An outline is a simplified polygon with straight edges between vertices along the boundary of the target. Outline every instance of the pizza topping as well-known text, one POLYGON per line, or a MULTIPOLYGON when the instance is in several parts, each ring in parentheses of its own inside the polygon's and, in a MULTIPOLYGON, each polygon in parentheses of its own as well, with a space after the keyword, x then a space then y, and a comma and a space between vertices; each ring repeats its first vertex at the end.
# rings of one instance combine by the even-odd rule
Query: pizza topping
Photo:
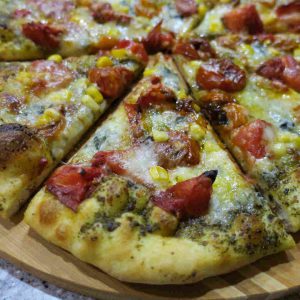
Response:
POLYGON ((46 186, 47 190, 57 197, 59 201, 76 212, 78 207, 83 200, 90 195, 94 187, 94 183, 99 182, 99 180, 104 173, 102 169, 98 167, 88 167, 73 165, 66 165, 58 168, 48 180, 47 179, 46 186))
POLYGON ((282 57, 278 58, 271 59, 262 64, 257 70, 257 73, 262 76, 272 80, 279 80, 285 84, 289 87, 294 89, 300 93, 300 65, 291 55, 287 55, 282 57))
POLYGON ((132 81, 134 76, 133 72, 125 68, 120 66, 115 67, 93 68, 89 71, 89 79, 91 82, 96 83, 101 92, 103 96, 113 100, 121 96, 125 90, 132 81))
POLYGON ((37 9, 38 10, 44 14, 47 18, 60 19, 64 18, 66 14, 76 7, 74 1, 68 0, 52 1, 54 0, 27 0, 28 4, 35 5, 37 9))
POLYGON ((276 10, 276 13, 280 20, 289 26, 290 29, 295 32, 300 32, 300 2, 296 0, 284 5, 279 6, 276 10))
POLYGON ((30 11, 26 9, 17 9, 13 12, 12 16, 15 18, 23 18, 27 16, 31 15, 31 11, 30 11))
POLYGON ((157 143, 154 144, 155 150, 158 156, 158 165, 167 169, 171 169, 180 166, 188 166, 195 165, 199 164, 200 160, 200 147, 197 141, 190 138, 185 134, 181 132, 177 131, 169 131, 169 137, 168 141, 157 143))
POLYGON ((213 126, 214 125, 217 126, 222 125, 226 125, 228 124, 228 120, 226 112, 223 108, 223 103, 215 102, 207 102, 203 107, 203 112, 209 120, 213 126))
POLYGON ((144 39, 143 43, 146 49, 149 53, 153 53, 161 51, 167 51, 171 50, 174 42, 174 34, 170 32, 164 31, 163 31, 161 27, 162 25, 162 21, 160 21, 149 33, 146 38, 147 39, 144 39))
POLYGON ((209 207, 209 204, 212 193, 212 186, 216 178, 217 174, 217 170, 211 170, 213 171, 208 171, 197 177, 178 183, 164 191, 157 192, 151 199, 153 204, 161 208, 166 211, 171 213, 175 215, 180 219, 185 219, 191 217, 197 217, 201 216, 206 213, 209 207))
POLYGON ((141 110, 137 104, 131 104, 125 103, 124 106, 126 111, 130 126, 132 137, 133 135, 134 140, 136 140, 142 137, 143 137, 144 133, 142 126, 142 114, 141 110))
POLYGON ((144 109, 150 106, 163 104, 167 102, 175 102, 176 98, 174 92, 170 89, 164 86, 160 83, 152 85, 152 86, 149 90, 144 93, 138 98, 137 103, 141 109, 144 109))
POLYGON ((64 88, 68 86, 72 81, 74 79, 74 75, 71 70, 61 63, 57 63, 53 61, 48 60, 46 61, 36 61, 32 62, 29 68, 30 72, 34 73, 32 77, 31 90, 33 93, 38 94, 45 90, 52 89, 64 88))
POLYGON ((233 138, 233 143, 242 149, 248 152, 257 159, 265 157, 267 153, 266 148, 267 142, 269 138, 269 134, 267 134, 267 130, 272 128, 272 125, 262 120, 256 120, 249 123, 238 128, 235 132, 233 138))
POLYGON ((139 61, 145 64, 147 64, 148 60, 148 55, 145 49, 143 44, 141 43, 134 42, 129 40, 122 40, 118 42, 114 48, 116 49, 120 49, 120 48, 124 49, 128 49, 138 60, 139 61))
POLYGON ((216 89, 220 89, 227 92, 236 92, 241 90, 245 87, 246 83, 246 73, 241 68, 234 64, 231 60, 227 59, 211 59, 211 60, 202 64, 199 68, 196 75, 196 80, 198 85, 203 88, 209 90, 216 89))
POLYGON ((251 34, 257 34, 262 33, 264 29, 263 24, 258 13, 254 4, 248 4, 235 9, 234 9, 223 16, 223 22, 226 28, 233 32, 238 32, 245 31, 251 34))
POLYGON ((226 116, 230 124, 227 124, 226 129, 227 129, 231 130, 239 127, 243 125, 247 122, 248 118, 248 115, 246 109, 242 106, 236 103, 229 103, 223 106, 223 110, 226 112, 226 116))
POLYGON ((112 7, 110 3, 106 2, 99 2, 101 3, 96 3, 92 4, 91 8, 90 8, 93 14, 94 19, 98 22, 100 23, 104 23, 114 21, 118 23, 125 24, 129 24, 131 20, 131 16, 121 13, 115 12, 112 7))
POLYGON ((137 4, 136 4, 134 8, 135 9, 135 13, 137 16, 148 17, 146 18, 151 18, 155 16, 159 13, 159 8, 155 1, 151 0, 139 0, 137 4))
POLYGON ((37 22, 33 22, 25 24, 22 27, 22 31, 25 37, 26 37, 31 40, 36 44, 39 46, 49 50, 53 50, 59 47, 60 40, 60 36, 63 32, 63 30, 50 25, 37 22))
POLYGON ((188 58, 193 60, 200 59, 200 56, 198 52, 192 44, 187 42, 181 42, 179 41, 175 46, 173 50, 173 53, 182 55, 188 58))
POLYGON ((6 108, 11 112, 16 114, 19 113, 24 104, 24 98, 22 97, 17 97, 17 96, 5 93, 4 93, 0 95, 0 107, 2 108, 6 108))
POLYGON ((196 0, 176 0, 175 4, 176 8, 176 9, 181 16, 186 17, 190 16, 196 13, 197 13, 197 5, 195 1, 196 0))

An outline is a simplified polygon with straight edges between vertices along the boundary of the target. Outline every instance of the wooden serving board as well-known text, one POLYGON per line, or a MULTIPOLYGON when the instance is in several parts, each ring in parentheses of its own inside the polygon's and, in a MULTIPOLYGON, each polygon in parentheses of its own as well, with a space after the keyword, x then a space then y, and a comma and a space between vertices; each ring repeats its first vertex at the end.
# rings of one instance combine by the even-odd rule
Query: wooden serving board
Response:
POLYGON ((22 212, 11 221, 0 221, 0 256, 40 278, 72 291, 101 299, 176 299, 275 299, 290 293, 300 290, 300 234, 295 236, 297 243, 297 248, 276 255, 270 256, 230 274, 208 279, 196 284, 181 286, 152 286, 122 283, 91 266, 80 261, 67 252, 45 241, 32 231, 22 220, 23 212, 22 212))

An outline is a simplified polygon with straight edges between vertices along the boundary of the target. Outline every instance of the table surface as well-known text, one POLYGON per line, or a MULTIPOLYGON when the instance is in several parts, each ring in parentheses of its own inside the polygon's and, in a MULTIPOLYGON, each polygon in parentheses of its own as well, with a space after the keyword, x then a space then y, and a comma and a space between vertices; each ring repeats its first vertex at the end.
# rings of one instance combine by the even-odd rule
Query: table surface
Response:
MULTIPOLYGON (((24 271, 16 267, 12 264, 0 258, 0 300, 13 300, 17 299, 24 300, 56 300, 60 299, 67 300, 95 300, 89 297, 85 297, 75 293, 70 292, 51 284, 45 281, 43 281, 24 271)), ((300 300, 300 292, 299 294, 295 294, 282 298, 286 300, 300 300)))

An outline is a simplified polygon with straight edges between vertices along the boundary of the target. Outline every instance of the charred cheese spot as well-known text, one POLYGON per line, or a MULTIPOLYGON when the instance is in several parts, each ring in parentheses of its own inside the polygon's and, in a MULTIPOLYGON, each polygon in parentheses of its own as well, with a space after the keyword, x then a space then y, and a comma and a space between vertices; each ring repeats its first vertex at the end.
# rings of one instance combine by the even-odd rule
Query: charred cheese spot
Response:
POLYGON ((58 220, 59 214, 61 207, 60 203, 57 201, 51 200, 53 201, 45 201, 41 202, 38 209, 39 221, 41 224, 46 225, 51 225, 55 223, 58 220))

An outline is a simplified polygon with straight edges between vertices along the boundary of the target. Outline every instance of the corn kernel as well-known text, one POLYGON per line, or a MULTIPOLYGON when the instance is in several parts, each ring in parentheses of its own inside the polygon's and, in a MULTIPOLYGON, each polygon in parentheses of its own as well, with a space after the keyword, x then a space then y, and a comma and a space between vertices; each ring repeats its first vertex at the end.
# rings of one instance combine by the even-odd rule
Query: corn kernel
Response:
POLYGON ((287 143, 292 142, 294 140, 294 136, 292 134, 288 133, 282 133, 278 136, 280 137, 278 138, 280 142, 287 143))
POLYGON ((40 126, 47 125, 53 121, 54 120, 50 117, 44 114, 36 121, 36 126, 40 126))
POLYGON ((283 143, 276 143, 275 145, 274 143, 273 149, 272 147, 273 152, 276 157, 280 157, 284 155, 286 152, 286 145, 283 143))
POLYGON ((192 123, 190 126, 189 132, 192 138, 196 140, 201 140, 203 139, 205 135, 205 131, 197 124, 196 123, 192 123))
POLYGON ((272 56, 279 56, 280 55, 280 51, 274 48, 270 47, 269 46, 269 51, 272 56))
POLYGON ((297 149, 300 149, 300 136, 297 136, 295 139, 294 143, 297 149))
POLYGON ((95 85, 93 85, 89 86, 86 90, 86 94, 92 97, 98 104, 102 103, 104 99, 102 94, 101 93, 95 85))
POLYGON ((200 112, 201 109, 200 106, 195 103, 193 103, 193 107, 194 109, 197 113, 200 112))
POLYGON ((63 60, 61 55, 57 54, 54 54, 48 57, 48 60, 53 61, 57 63, 61 63, 62 61, 63 60))
POLYGON ((177 98, 181 100, 188 98, 187 97, 185 90, 181 89, 177 92, 177 98))
POLYGON ((146 68, 143 74, 145 76, 149 76, 153 75, 154 71, 155 70, 151 68, 147 68, 147 70, 146 68))
POLYGON ((67 89, 64 89, 60 91, 54 93, 49 96, 49 99, 54 102, 68 102, 70 101, 72 97, 72 93, 71 91, 67 89))
POLYGON ((245 44, 241 44, 238 49, 245 55, 248 56, 253 56, 255 52, 254 51, 254 50, 251 45, 245 44))
POLYGON ((169 181, 169 175, 167 170, 159 166, 152 166, 149 171, 151 176, 153 180, 157 181, 161 181, 164 182, 169 181))
POLYGON ((112 4, 114 10, 122 13, 128 13, 129 11, 129 7, 124 5, 116 4, 112 4))
POLYGON ((204 4, 200 4, 198 7, 198 15, 200 16, 201 20, 205 15, 207 11, 207 6, 204 4))
POLYGON ((127 51, 124 49, 114 49, 111 51, 111 55, 116 58, 119 59, 123 59, 127 57, 127 51))
POLYGON ((87 95, 84 95, 81 100, 82 103, 93 111, 96 112, 100 110, 100 108, 96 101, 94 101, 94 100, 91 96, 87 95))
POLYGON ((113 64, 112 60, 109 57, 105 56, 101 56, 103 57, 99 57, 96 63, 96 67, 100 68, 104 67, 108 67, 113 65, 113 64))
POLYGON ((210 31, 213 33, 218 33, 223 30, 223 27, 221 22, 216 20, 214 21, 213 21, 210 23, 209 30, 210 31))
POLYGON ((111 37, 116 38, 118 39, 120 35, 120 33, 118 29, 114 28, 109 28, 108 32, 107 30, 107 35, 111 37))
POLYGON ((265 14, 264 17, 264 24, 266 25, 270 25, 274 23, 277 19, 275 15, 276 14, 268 13, 270 14, 265 14))
POLYGON ((298 48, 294 50, 293 54, 295 58, 295 59, 300 61, 300 48, 298 48))
POLYGON ((22 71, 20 72, 19 72, 16 78, 22 83, 26 85, 30 83, 32 80, 32 76, 30 72, 22 71))
POLYGON ((153 137, 154 141, 159 142, 163 142, 168 140, 169 138, 168 134, 167 132, 153 129, 152 132, 153 137))
POLYGON ((50 118, 54 120, 55 121, 59 121, 61 119, 62 115, 56 110, 52 108, 49 108, 45 110, 44 113, 45 116, 50 118))

